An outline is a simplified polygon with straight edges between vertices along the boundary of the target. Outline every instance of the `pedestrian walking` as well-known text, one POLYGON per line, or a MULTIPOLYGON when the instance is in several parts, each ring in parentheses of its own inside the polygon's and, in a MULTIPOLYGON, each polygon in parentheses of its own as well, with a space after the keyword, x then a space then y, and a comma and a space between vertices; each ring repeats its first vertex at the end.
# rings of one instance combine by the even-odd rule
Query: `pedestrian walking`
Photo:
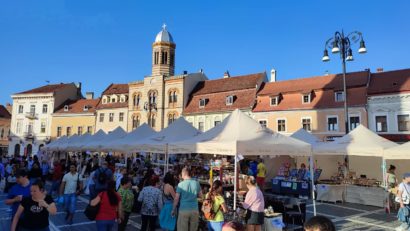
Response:
POLYGON ((264 222, 264 206, 265 206, 263 193, 257 186, 256 180, 253 176, 249 176, 245 182, 248 189, 245 199, 243 203, 243 208, 248 210, 247 211, 245 219, 247 227, 247 231, 261 231, 261 226, 264 222))
POLYGON ((94 174, 94 179, 95 195, 96 195, 101 192, 107 190, 108 182, 112 180, 113 180, 113 172, 108 168, 108 164, 105 160, 102 164, 102 166, 97 169, 94 174))
POLYGON ((134 202, 134 195, 131 188, 132 187, 131 180, 129 177, 123 177, 121 180, 121 184, 120 188, 118 192, 121 198, 122 207, 122 211, 124 218, 121 223, 118 224, 118 231, 125 231, 129 218, 130 214, 131 214, 134 202))
POLYGON ((73 163, 70 166, 70 172, 64 175, 60 188, 60 195, 64 195, 64 205, 66 213, 65 219, 67 223, 67 224, 71 225, 73 222, 73 218, 75 213, 77 201, 77 197, 79 194, 82 187, 82 184, 80 180, 80 176, 78 172, 76 171, 76 167, 73 163))
POLYGON ((52 185, 49 194, 53 196, 54 192, 55 192, 58 194, 61 183, 63 176, 63 171, 62 164, 58 161, 54 161, 54 167, 52 170, 52 185))
POLYGON ((141 231, 147 231, 145 230, 155 231, 157 218, 161 210, 163 205, 162 198, 162 193, 159 187, 159 177, 154 174, 149 181, 149 185, 145 186, 140 193, 138 197, 138 202, 142 202, 141 211, 142 220, 141 231))
POLYGON ((111 231, 115 224, 115 220, 118 219, 118 223, 121 223, 123 219, 121 198, 119 194, 115 190, 115 181, 111 180, 107 182, 107 188, 101 192, 90 202, 91 206, 95 206, 100 203, 100 207, 96 219, 96 225, 98 231, 111 231))
POLYGON ((38 162, 33 162, 32 167, 29 173, 29 178, 31 183, 35 182, 37 180, 42 178, 42 172, 40 168, 40 166, 38 162))
POLYGON ((31 196, 24 198, 19 206, 17 211, 14 217, 12 222, 11 231, 16 231, 18 224, 19 228, 18 231, 49 231, 49 214, 54 215, 58 212, 55 204, 51 196, 46 194, 42 180, 38 180, 32 184, 30 189, 31 191, 31 196))
POLYGON ((16 176, 16 180, 17 184, 10 188, 7 198, 5 201, 6 204, 11 206, 11 218, 13 218, 21 202, 25 197, 29 197, 30 195, 30 189, 31 185, 29 180, 28 177, 28 173, 24 170, 19 170, 16 176))
POLYGON ((401 231, 410 230, 410 173, 405 173, 403 176, 403 181, 399 185, 397 197, 400 204, 400 208, 397 215, 399 221, 402 223, 396 230, 401 231))
POLYGON ((213 219, 209 220, 208 221, 208 230, 211 231, 222 231, 222 227, 224 223, 224 215, 228 210, 223 197, 222 194, 222 189, 223 189, 221 181, 217 180, 212 183, 211 191, 207 194, 206 194, 205 198, 210 200, 211 202, 212 200, 212 210, 214 215, 213 219))
POLYGON ((175 230, 176 226, 176 217, 171 216, 174 199, 176 195, 175 188, 175 181, 174 176, 171 172, 167 172, 165 176, 163 182, 164 182, 163 191, 163 202, 164 204, 159 216, 159 220, 161 228, 165 230, 171 231, 175 230))
POLYGON ((184 167, 181 172, 182 177, 183 181, 179 183, 177 187, 176 194, 173 205, 172 216, 177 216, 177 207, 179 203, 179 208, 177 222, 177 229, 187 231, 196 231, 198 227, 199 219, 198 198, 202 198, 202 192, 200 187, 199 182, 191 178, 191 171, 190 167, 184 167))

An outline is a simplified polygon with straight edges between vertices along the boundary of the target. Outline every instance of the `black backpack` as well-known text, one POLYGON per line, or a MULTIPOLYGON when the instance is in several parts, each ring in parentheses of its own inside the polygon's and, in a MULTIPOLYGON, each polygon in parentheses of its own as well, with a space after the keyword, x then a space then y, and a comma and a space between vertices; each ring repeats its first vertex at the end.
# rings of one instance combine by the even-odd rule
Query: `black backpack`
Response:
POLYGON ((98 183, 103 184, 104 184, 108 181, 107 180, 108 177, 106 173, 107 169, 105 169, 102 171, 100 170, 102 169, 99 170, 100 174, 98 176, 98 183))

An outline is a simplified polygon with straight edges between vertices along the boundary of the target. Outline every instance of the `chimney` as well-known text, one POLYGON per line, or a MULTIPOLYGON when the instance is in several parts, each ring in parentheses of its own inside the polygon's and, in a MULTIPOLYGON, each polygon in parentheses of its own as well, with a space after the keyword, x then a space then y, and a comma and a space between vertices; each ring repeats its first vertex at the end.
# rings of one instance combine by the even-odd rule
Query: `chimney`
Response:
POLYGON ((223 78, 229 78, 230 76, 228 69, 224 74, 223 78))
POLYGON ((84 98, 89 99, 94 99, 94 92, 86 92, 86 97, 84 98))
POLYGON ((383 72, 383 68, 378 68, 376 69, 377 73, 379 73, 383 72))
POLYGON ((12 114, 12 105, 9 103, 7 103, 6 106, 7 111, 11 114, 12 114))
POLYGON ((271 69, 270 83, 271 82, 276 82, 276 70, 275 69, 271 69))
POLYGON ((77 88, 77 97, 80 98, 82 97, 81 89, 82 85, 82 84, 83 83, 79 82, 75 84, 77 88))

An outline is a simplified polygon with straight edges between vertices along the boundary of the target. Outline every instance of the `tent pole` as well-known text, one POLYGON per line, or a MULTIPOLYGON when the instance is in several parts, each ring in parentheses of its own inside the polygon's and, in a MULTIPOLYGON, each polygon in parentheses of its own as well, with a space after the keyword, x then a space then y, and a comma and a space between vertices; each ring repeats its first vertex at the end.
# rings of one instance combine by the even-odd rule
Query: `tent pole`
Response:
POLYGON ((313 157, 313 151, 311 147, 310 165, 310 169, 311 191, 312 195, 313 211, 315 217, 316 215, 316 208, 315 195, 314 191, 315 193, 314 186, 315 188, 314 183, 314 173, 313 162, 314 164, 313 157))
POLYGON ((238 176, 237 175, 237 153, 235 153, 234 164, 234 169, 235 173, 234 174, 235 178, 234 176, 234 205, 233 207, 235 212, 236 210, 237 194, 237 180, 236 180, 238 176))
POLYGON ((168 165, 168 158, 169 160, 168 155, 168 142, 165 147, 165 160, 164 173, 164 177, 168 171, 169 166, 168 165))

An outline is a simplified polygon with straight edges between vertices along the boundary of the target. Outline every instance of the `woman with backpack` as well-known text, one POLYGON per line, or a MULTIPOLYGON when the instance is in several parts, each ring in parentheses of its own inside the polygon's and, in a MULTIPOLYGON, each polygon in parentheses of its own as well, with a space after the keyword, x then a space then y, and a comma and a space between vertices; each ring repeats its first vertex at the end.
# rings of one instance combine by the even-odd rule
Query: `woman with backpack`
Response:
POLYGON ((222 227, 224 223, 224 215, 222 215, 228 211, 228 210, 223 197, 222 194, 222 188, 223 190, 222 184, 220 180, 217 180, 213 182, 210 192, 205 196, 205 201, 207 201, 208 202, 203 204, 203 211, 205 216, 208 220, 208 230, 213 231, 222 231, 222 227), (210 208, 204 208, 208 206, 210 208))
POLYGON ((121 199, 120 195, 115 191, 115 187, 116 183, 112 180, 110 180, 107 185, 107 189, 99 193, 96 198, 92 199, 90 203, 91 206, 95 206, 100 203, 100 207, 97 214, 96 219, 96 225, 98 231, 109 231, 113 229, 116 219, 118 219, 118 223, 121 223, 123 219, 121 199))
POLYGON ((174 176, 171 172, 167 172, 165 176, 163 182, 164 182, 163 191, 163 197, 164 205, 160 213, 159 219, 161 228, 168 231, 174 231, 176 226, 176 217, 172 217, 171 215, 173 206, 173 202, 176 194, 175 189, 175 181, 174 176))
POLYGON ((149 181, 149 185, 145 186, 140 193, 138 197, 138 201, 142 203, 141 210, 142 222, 141 231, 145 231, 149 229, 151 231, 155 231, 156 227, 156 221, 161 210, 163 205, 162 197, 162 193, 159 187, 159 176, 153 175, 149 181))

